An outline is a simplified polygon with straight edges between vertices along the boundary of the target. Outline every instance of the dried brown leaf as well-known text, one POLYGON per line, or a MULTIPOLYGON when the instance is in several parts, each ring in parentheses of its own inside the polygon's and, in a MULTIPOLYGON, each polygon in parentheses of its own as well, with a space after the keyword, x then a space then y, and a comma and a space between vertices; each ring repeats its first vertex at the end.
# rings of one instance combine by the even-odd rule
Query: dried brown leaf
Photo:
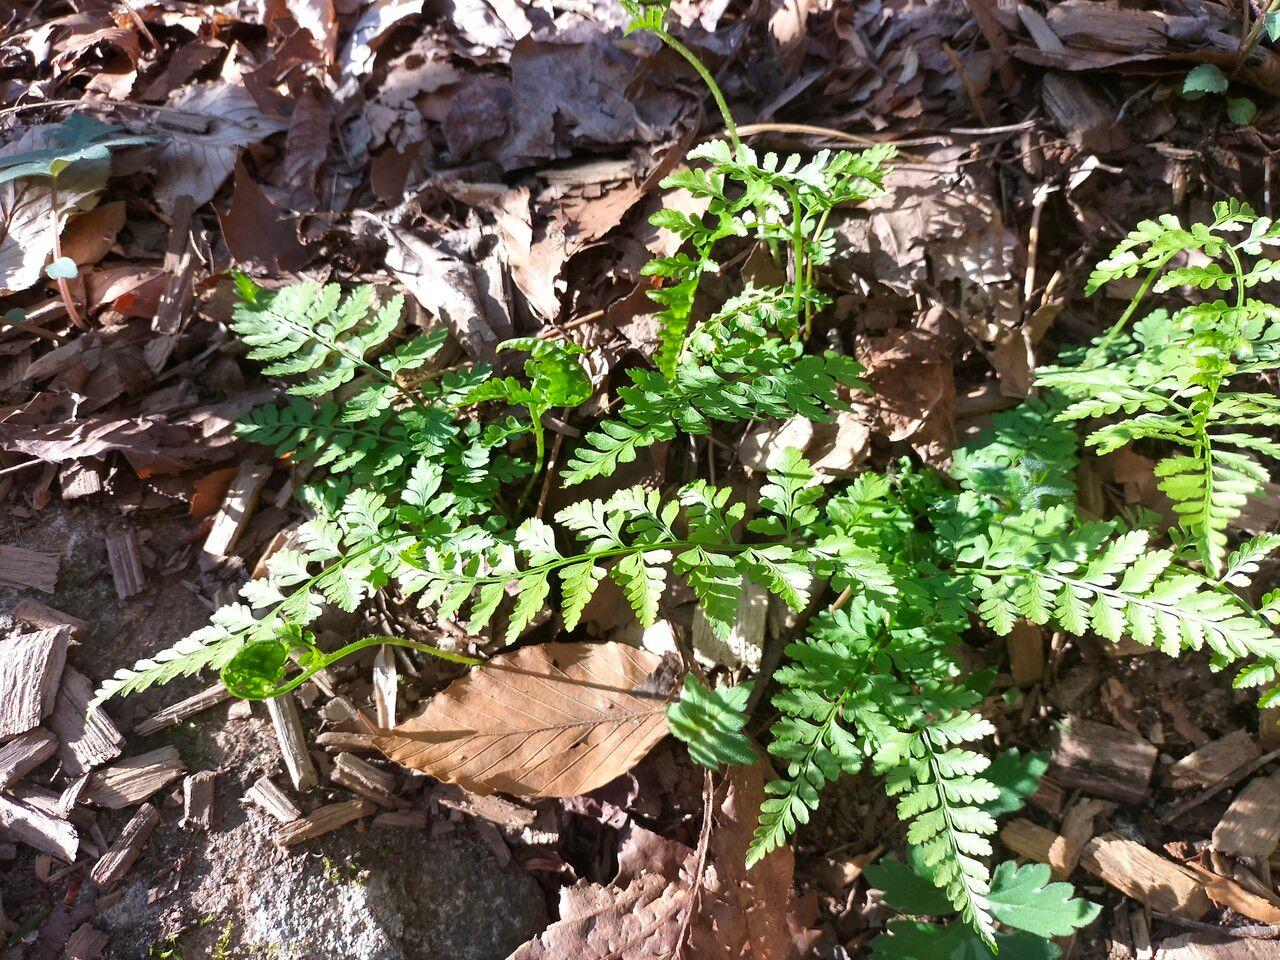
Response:
POLYGON ((531 797, 571 797, 597 788, 630 769, 667 733, 664 697, 643 687, 662 663, 661 657, 621 644, 550 643, 497 656, 450 685, 415 714, 375 742, 389 758, 476 793, 502 792, 531 797))

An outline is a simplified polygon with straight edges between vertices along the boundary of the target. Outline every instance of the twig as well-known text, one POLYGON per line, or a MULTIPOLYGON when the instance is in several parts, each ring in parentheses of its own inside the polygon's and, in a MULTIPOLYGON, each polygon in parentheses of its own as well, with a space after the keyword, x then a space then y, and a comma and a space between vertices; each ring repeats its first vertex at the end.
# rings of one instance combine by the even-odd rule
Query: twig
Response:
POLYGON ((677 960, 681 957, 687 936, 699 904, 702 891, 712 826, 715 794, 711 771, 704 771, 704 786, 703 790, 704 810, 696 856, 696 865, 690 882, 691 886, 689 909, 684 915, 672 953, 672 957, 677 960))
MULTIPOLYGON (((61 228, 58 205, 58 197, 56 185, 56 176, 50 176, 49 183, 51 210, 53 225, 53 250, 55 261, 59 260, 63 257, 60 239, 61 228)), ((87 324, 82 320, 74 303, 67 281, 61 277, 57 277, 56 283, 65 304, 69 317, 74 325, 82 329, 87 329, 87 324)))
POLYGON ((950 61, 965 90, 966 94, 975 113, 984 126, 989 126, 989 121, 985 111, 981 104, 979 95, 963 68, 959 59, 949 44, 944 41, 941 45, 944 52, 950 61))

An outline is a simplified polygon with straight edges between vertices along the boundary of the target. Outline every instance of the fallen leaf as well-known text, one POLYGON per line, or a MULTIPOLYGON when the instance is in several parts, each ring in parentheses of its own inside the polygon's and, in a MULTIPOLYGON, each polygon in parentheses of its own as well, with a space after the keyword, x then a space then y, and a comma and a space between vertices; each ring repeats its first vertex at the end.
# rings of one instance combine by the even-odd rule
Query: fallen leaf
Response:
MULTIPOLYGON (((27 289, 39 281, 44 266, 54 249, 55 229, 61 230, 71 214, 94 207, 98 193, 106 183, 110 168, 110 159, 86 159, 74 162, 57 175, 57 219, 55 223, 50 179, 43 176, 21 176, 0 184, 0 295, 27 289)), ((41 125, 31 129, 19 139, 0 148, 0 158, 55 148, 63 142, 57 136, 66 131, 59 125, 41 125)))
POLYGON ((61 243, 63 255, 80 265, 90 265, 98 262, 109 251, 125 221, 126 208, 124 201, 117 201, 97 207, 74 217, 65 228, 61 243))
POLYGON ((272 273, 297 271, 306 261, 309 255, 297 237, 296 218, 285 218, 266 196, 241 162, 237 161, 232 202, 226 214, 219 214, 219 220, 228 249, 237 262, 272 273))
POLYGON ((290 125, 285 140, 285 151, 283 161, 283 183, 290 191, 291 204, 296 209, 311 209, 316 203, 316 182, 328 154, 332 116, 331 102, 327 97, 323 99, 310 90, 306 90, 298 98, 290 119, 290 125))
POLYGON ((359 18, 339 59, 343 79, 366 75, 372 70, 377 47, 386 33, 396 24, 408 17, 422 12, 423 0, 375 0, 359 18))
POLYGON ((812 956, 817 933, 806 929, 796 920, 792 854, 789 847, 776 851, 748 871, 744 857, 755 826, 759 804, 764 798, 765 766, 733 767, 728 776, 728 793, 716 808, 706 863, 699 869, 697 851, 631 823, 625 830, 615 881, 607 886, 582 882, 561 891, 560 919, 512 954, 509 960, 620 960, 667 960, 678 955, 690 960, 784 960, 812 956))
POLYGON ((162 208, 171 213, 179 196, 189 196, 197 208, 211 200, 233 169, 240 150, 288 127, 288 120, 266 116, 244 86, 220 81, 191 86, 180 93, 169 105, 170 109, 206 119, 207 125, 202 132, 187 130, 169 131, 156 158, 158 173, 155 195, 162 208))
POLYGON ((374 741, 390 759, 479 794, 502 792, 529 797, 568 797, 585 793, 610 781, 636 764, 667 732, 664 696, 641 688, 662 664, 662 658, 623 644, 550 643, 496 656, 447 687, 414 715, 374 741))

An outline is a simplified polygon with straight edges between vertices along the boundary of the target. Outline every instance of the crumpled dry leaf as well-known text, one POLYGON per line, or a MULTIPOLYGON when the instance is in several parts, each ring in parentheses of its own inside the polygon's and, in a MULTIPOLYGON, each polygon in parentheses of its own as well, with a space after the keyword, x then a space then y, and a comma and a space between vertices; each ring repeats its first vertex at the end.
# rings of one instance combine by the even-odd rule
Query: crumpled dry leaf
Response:
POLYGON ((790 960, 810 956, 817 932, 804 929, 796 920, 793 887, 794 856, 788 847, 774 852, 750 870, 745 869, 745 855, 764 793, 765 767, 732 767, 728 793, 715 811, 707 861, 697 882, 698 858, 695 850, 633 824, 627 828, 619 859, 618 875, 610 886, 582 882, 561 891, 560 919, 512 954, 509 960, 620 960, 670 960, 681 946, 684 960, 790 960))
POLYGON ((517 42, 511 56, 513 133, 503 144, 499 161, 509 170, 542 161, 569 156, 574 148, 612 148, 632 143, 653 143, 667 134, 679 115, 683 102, 673 95, 651 87, 638 94, 631 89, 635 60, 617 47, 600 23, 581 22, 543 38, 535 32, 517 42))
POLYGON ((161 414, 129 418, 101 416, 44 425, 0 423, 0 449, 19 453, 52 463, 60 463, 83 457, 100 457, 114 451, 122 452, 139 475, 179 472, 194 463, 209 463, 228 459, 235 451, 232 429, 240 415, 270 397, 272 393, 259 391, 234 402, 204 407, 176 417, 161 414))
POLYGON ((166 132, 165 141, 156 158, 158 177, 155 187, 156 199, 164 210, 171 213, 179 196, 190 196, 196 208, 211 200, 233 169, 241 149, 289 127, 288 120, 265 115, 245 86, 219 81, 194 85, 183 90, 169 105, 172 109, 207 119, 208 125, 203 132, 181 130, 166 132))
POLYGON ((377 47, 386 33, 396 24, 407 17, 420 13, 423 8, 423 0, 376 0, 360 16, 339 58, 342 80, 362 77, 372 71, 377 47))
POLYGON ((634 766, 667 732, 664 695, 645 686, 664 663, 662 658, 623 644, 549 643, 498 655, 451 684, 408 719, 374 741, 389 758, 479 794, 502 792, 528 797, 570 797, 600 787, 634 766))
MULTIPOLYGON (((0 185, 0 295, 27 289, 39 281, 44 267, 54 249, 53 193, 47 177, 19 177, 0 185)), ((92 208, 110 173, 110 160, 81 160, 66 168, 57 178, 58 230, 62 228, 73 213, 92 208)), ((0 148, 0 157, 12 156, 35 150, 47 149, 55 145, 52 135, 60 129, 60 125, 40 125, 29 130, 19 139, 0 148)))
POLYGON ((385 265, 425 309, 445 323, 458 341, 473 357, 487 363, 493 363, 497 344, 513 335, 510 322, 489 274, 406 230, 397 228, 370 217, 388 244, 385 265))

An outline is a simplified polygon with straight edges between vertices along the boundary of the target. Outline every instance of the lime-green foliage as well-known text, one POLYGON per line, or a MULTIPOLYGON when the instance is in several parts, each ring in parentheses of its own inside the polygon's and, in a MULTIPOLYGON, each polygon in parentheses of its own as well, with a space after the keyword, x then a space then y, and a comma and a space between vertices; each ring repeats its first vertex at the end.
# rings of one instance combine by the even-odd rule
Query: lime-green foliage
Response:
MULTIPOLYGON (((308 628, 327 603, 350 612, 412 568, 404 557, 411 550, 447 549, 466 552, 474 545, 511 542, 514 534, 501 499, 504 485, 531 473, 531 465, 504 453, 505 445, 528 429, 493 432, 477 421, 458 417, 456 407, 474 400, 491 375, 486 367, 440 372, 411 387, 403 376, 428 364, 444 340, 436 331, 393 344, 400 322, 400 297, 379 305, 370 286, 360 287, 344 298, 337 285, 296 284, 268 293, 241 275, 236 280, 242 298, 231 323, 269 374, 290 378, 288 405, 254 410, 240 427, 242 437, 274 445, 277 453, 324 468, 298 494, 312 517, 300 530, 301 546, 276 552, 267 563, 267 574, 242 586, 241 601, 219 608, 209 625, 149 659, 119 671, 98 690, 97 699, 133 692, 207 667, 224 671, 224 679, 241 695, 259 697, 279 693, 295 660, 302 667, 289 686, 339 657, 371 644, 365 639, 332 654, 319 652, 308 628)), ((497 393, 540 414, 556 404, 582 396, 586 376, 572 349, 543 342, 517 345, 530 351, 531 396, 522 397, 514 379, 503 380, 497 393)), ((425 653, 440 652, 417 643, 425 653)))
POLYGON ((671 733, 688 745, 691 760, 705 767, 716 769, 728 764, 752 765, 759 759, 750 739, 742 730, 747 720, 746 709, 753 685, 748 683, 726 688, 709 688, 691 673, 686 675, 679 699, 668 707, 667 713, 671 733))
MULTIPOLYGON (((1026 779, 995 768, 974 747, 994 731, 977 711, 991 676, 966 674, 954 654, 974 619, 1001 635, 1023 617, 1079 634, 1091 629, 1112 640, 1128 637, 1171 653, 1208 646, 1219 665, 1254 656, 1258 683, 1273 669, 1280 646, 1262 611, 1254 611, 1216 578, 1178 563, 1172 550, 1155 548, 1149 532, 1080 517, 1069 480, 1076 456, 1073 429, 1057 415, 1062 406, 1035 401, 995 418, 992 432, 979 444, 956 455, 951 485, 934 473, 905 467, 886 475, 865 473, 818 510, 820 531, 871 553, 891 575, 891 591, 879 583, 856 583, 843 608, 818 616, 805 639, 792 643, 775 678, 781 688, 772 701, 779 714, 768 750, 782 763, 784 776, 770 785, 749 857, 756 861, 781 844, 816 808, 822 788, 837 776, 866 769, 884 776, 928 877, 982 945, 1000 942, 999 924, 1018 926, 1000 911, 986 863, 997 815, 1012 810, 1027 791, 1026 779)), ((934 936, 963 939, 971 934, 904 925, 901 943, 881 948, 912 951, 934 936)), ((1247 577, 1257 551, 1235 558, 1232 575, 1247 577)), ((789 535, 805 539, 803 524, 789 535)))
POLYGON ((43 149, 21 152, 0 158, 0 184, 24 177, 56 178, 62 171, 76 162, 109 160, 112 150, 123 147, 142 145, 153 141, 152 137, 124 133, 120 128, 105 124, 82 114, 71 114, 48 138, 55 146, 43 149))
POLYGON ((1227 201, 1216 205, 1214 222, 1184 227, 1172 215, 1141 223, 1094 272, 1088 285, 1091 292, 1111 279, 1144 275, 1143 286, 1124 316, 1131 315, 1148 288, 1159 294, 1183 287, 1226 293, 1224 298, 1196 302, 1172 309, 1156 309, 1127 331, 1118 325, 1073 364, 1044 371, 1038 381, 1072 400, 1060 417, 1073 421, 1106 419, 1085 441, 1103 454, 1137 441, 1147 441, 1170 453, 1156 464, 1161 490, 1169 497, 1201 565, 1216 577, 1223 573, 1227 555, 1227 526, 1270 478, 1263 461, 1280 459, 1280 443, 1258 431, 1280 425, 1280 400, 1270 393, 1230 389, 1237 378, 1280 367, 1280 307, 1248 295, 1250 289, 1280 277, 1280 263, 1259 256, 1265 250, 1280 247, 1280 225, 1257 215, 1247 205, 1227 201), (1194 253, 1195 259, 1174 267, 1174 256, 1194 253))

